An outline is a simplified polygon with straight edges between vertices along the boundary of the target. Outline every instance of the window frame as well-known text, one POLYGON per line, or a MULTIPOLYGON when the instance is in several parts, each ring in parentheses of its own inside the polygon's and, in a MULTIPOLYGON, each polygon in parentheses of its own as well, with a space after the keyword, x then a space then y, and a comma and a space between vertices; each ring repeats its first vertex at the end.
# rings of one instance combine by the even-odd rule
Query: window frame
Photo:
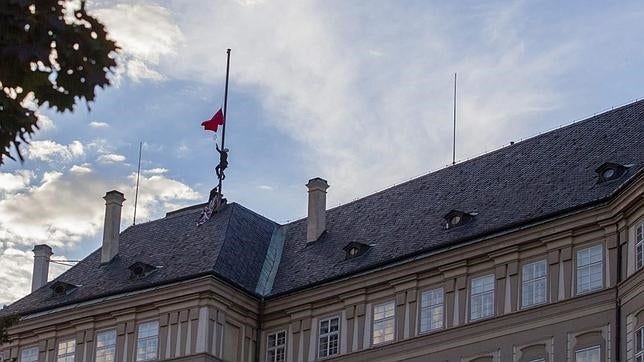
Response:
POLYGON ((438 287, 430 288, 421 291, 420 296, 419 304, 418 327, 419 334, 426 334, 435 332, 441 330, 445 328, 445 291, 443 286, 438 287), (422 325, 423 313, 424 311, 428 311, 430 314, 430 323, 433 309, 438 308, 442 308, 441 317, 441 325, 438 327, 430 328, 426 330, 422 330, 423 323, 422 325), (423 306, 423 295, 434 291, 440 291, 441 295, 441 304, 431 304, 427 306, 423 306))
MULTIPOLYGON (((319 318, 317 325, 317 359, 321 360, 341 355, 341 338, 342 320, 342 316, 338 314, 328 316, 319 318), (328 354, 325 356, 320 356, 320 348, 321 346, 320 339, 327 336, 327 345, 330 337, 337 334, 337 352, 333 354, 328 354), (338 319, 338 330, 333 332, 329 332, 322 334, 320 330, 323 321, 328 321, 330 326, 330 321, 334 319, 338 319)), ((327 346, 327 353, 329 349, 327 346)))
POLYGON ((37 345, 29 345, 20 349, 20 355, 19 362, 37 362, 39 358, 39 352, 40 354, 39 346, 37 345), (23 361, 23 357, 24 353, 26 350, 36 350, 35 357, 36 355, 36 359, 34 360, 27 361, 23 361))
MULTIPOLYGON (((276 351, 282 349, 283 351, 284 361, 288 360, 287 359, 288 331, 284 329, 279 329, 266 333, 266 345, 265 362, 274 362, 271 360, 269 360, 269 353, 272 351, 276 351), (278 338, 279 333, 284 333, 284 342, 281 346, 277 344, 278 338), (270 347, 268 342, 271 335, 275 335, 275 339, 276 343, 274 347, 270 347)), ((277 361, 277 353, 275 356, 275 361, 277 361)))
MULTIPOLYGON (((98 344, 99 335, 110 332, 113 332, 115 337, 114 340, 114 350, 113 357, 114 355, 113 361, 116 362, 117 346, 117 342, 118 336, 117 332, 115 328, 107 328, 109 329, 104 329, 96 331, 95 335, 94 356, 94 362, 99 362, 97 359, 99 349, 98 344)), ((103 348, 105 347, 100 347, 103 348)))
POLYGON ((158 319, 152 319, 150 320, 140 321, 136 326, 135 351, 134 352, 134 362, 139 362, 154 361, 159 360, 160 344, 160 323, 158 319), (139 342, 143 339, 149 339, 153 336, 140 337, 140 330, 141 326, 146 324, 155 323, 156 321, 157 327, 157 331, 156 338, 157 342, 156 347, 156 354, 155 358, 149 359, 143 359, 139 360, 138 358, 139 342))
POLYGON ((644 266, 644 221, 640 221, 636 227, 634 236, 635 240, 635 248, 634 252, 635 258, 635 271, 642 269, 644 266))
POLYGON ((469 286, 468 290, 469 294, 468 303, 469 312, 468 314, 470 323, 471 322, 488 319, 489 318, 493 318, 496 314, 496 305, 495 307, 496 299, 496 277, 495 273, 491 272, 492 273, 482 274, 471 278, 469 282, 469 286), (492 310, 491 314, 477 317, 478 318, 473 318, 472 314, 473 310, 472 305, 473 298, 476 296, 483 295, 491 292, 492 298, 491 304, 492 306, 492 310), (473 286, 474 281, 486 278, 492 278, 492 289, 475 294, 474 295, 473 286))
POLYGON ((634 350, 635 350, 634 358, 636 362, 640 362, 644 361, 644 326, 642 326, 636 330, 634 334, 635 346, 634 350))
POLYGON ((521 265, 520 292, 520 309, 527 309, 539 306, 545 304, 549 303, 549 266, 548 262, 546 258, 542 258, 540 259, 534 259, 526 262, 521 265), (542 278, 545 282, 544 291, 544 301, 540 302, 534 302, 534 292, 533 294, 532 303, 526 305, 524 298, 524 294, 525 286, 529 283, 535 283, 542 278), (538 277, 534 277, 530 280, 524 280, 525 272, 525 268, 528 266, 539 264, 537 263, 543 263, 544 265, 545 275, 538 277))
POLYGON ((56 344, 56 348, 55 361, 58 362, 67 362, 67 357, 72 356, 72 362, 76 361, 75 360, 76 352, 76 340, 75 336, 69 336, 65 337, 62 337, 57 339, 56 344), (68 342, 73 342, 73 351, 71 352, 67 352, 62 355, 60 354, 61 352, 60 348, 62 343, 70 343, 68 342), (62 357, 64 360, 62 361, 58 360, 62 357))
POLYGON ((577 362, 577 358, 579 353, 584 352, 586 352, 597 349, 599 352, 599 359, 601 362, 602 358, 602 350, 601 345, 593 345, 595 346, 586 347, 575 350, 575 352, 574 361, 577 362))
MULTIPOLYGON (((391 299, 382 302, 373 304, 371 310, 371 345, 374 346, 385 345, 396 341, 396 303, 395 299, 391 299), (376 330, 375 327, 377 322, 386 322, 390 320, 393 321, 393 334, 391 340, 386 340, 386 337, 383 338, 383 341, 376 343, 374 334, 376 330), (386 316, 380 319, 376 320, 375 313, 376 307, 388 305, 389 304, 393 304, 393 314, 390 316, 386 316)), ((386 325, 384 326, 385 330, 386 330, 386 325)), ((385 336, 387 335, 383 333, 383 336, 385 336)))
POLYGON ((605 246, 602 242, 590 245, 586 245, 579 247, 574 250, 574 264, 575 270, 574 274, 575 286, 575 295, 582 295, 592 293, 596 291, 601 290, 605 288, 605 261, 606 255, 605 250, 605 246), (580 290, 579 277, 579 273, 581 268, 588 268, 589 271, 592 266, 598 263, 602 264, 601 265, 601 282, 599 286, 593 288, 592 286, 586 290, 580 290), (589 264, 581 266, 579 264, 579 253, 583 251, 589 250, 598 247, 601 251, 601 260, 598 262, 589 262, 589 264))

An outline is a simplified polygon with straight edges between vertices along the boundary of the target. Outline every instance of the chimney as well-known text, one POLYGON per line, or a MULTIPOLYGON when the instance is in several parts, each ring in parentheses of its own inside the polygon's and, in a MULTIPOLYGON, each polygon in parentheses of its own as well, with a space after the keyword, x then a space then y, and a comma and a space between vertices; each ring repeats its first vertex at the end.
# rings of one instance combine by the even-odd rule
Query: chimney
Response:
POLYGON ((34 261, 32 279, 32 286, 31 290, 32 292, 38 289, 46 284, 48 280, 48 276, 49 268, 50 257, 53 253, 51 247, 45 244, 35 245, 33 250, 34 254, 34 261))
POLYGON ((313 242, 317 240, 326 229, 326 191, 329 186, 326 180, 317 177, 310 180, 306 185, 308 188, 308 202, 307 235, 307 242, 313 242))
POLYGON ((108 263, 119 253, 119 239, 120 225, 122 205, 125 200, 124 196, 120 191, 113 190, 106 193, 105 197, 106 205, 104 224, 103 242, 101 252, 101 263, 108 263))

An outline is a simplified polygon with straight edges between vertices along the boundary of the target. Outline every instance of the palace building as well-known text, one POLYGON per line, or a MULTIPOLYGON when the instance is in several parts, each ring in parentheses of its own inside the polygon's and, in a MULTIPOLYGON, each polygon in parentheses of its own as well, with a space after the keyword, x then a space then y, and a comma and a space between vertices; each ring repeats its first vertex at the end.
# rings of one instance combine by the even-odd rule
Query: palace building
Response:
POLYGON ((340 361, 535 362, 644 361, 644 101, 638 101, 431 173, 335 208, 326 209, 326 192, 333 192, 326 180, 315 177, 308 182, 308 217, 283 226, 236 203, 228 203, 201 226, 196 226, 204 204, 166 213, 166 217, 119 230, 124 195, 114 190, 105 194, 105 221, 102 247, 54 280, 46 282, 52 248, 36 245, 32 293, 0 311, 5 324, 17 319, 8 329, 8 341, 0 345, 0 362, 265 361, 269 362, 340 361))

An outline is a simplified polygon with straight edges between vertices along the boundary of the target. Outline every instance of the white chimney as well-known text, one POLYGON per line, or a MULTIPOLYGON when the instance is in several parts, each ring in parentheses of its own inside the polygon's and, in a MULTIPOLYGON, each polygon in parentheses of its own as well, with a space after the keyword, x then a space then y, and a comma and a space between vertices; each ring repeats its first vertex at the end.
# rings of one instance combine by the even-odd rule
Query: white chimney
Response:
POLYGON ((113 190, 106 193, 105 197, 106 205, 104 224, 103 242, 101 252, 101 263, 108 263, 119 253, 119 241, 120 225, 122 205, 125 200, 124 196, 120 191, 113 190))
POLYGON ((307 235, 307 242, 312 242, 317 240, 326 229, 326 191, 329 186, 326 180, 317 177, 310 180, 306 185, 308 188, 308 202, 307 235))
POLYGON ((46 284, 48 280, 49 264, 51 255, 53 254, 52 250, 50 246, 43 244, 35 245, 33 250, 34 254, 34 261, 32 277, 32 286, 31 290, 32 292, 38 289, 46 284))

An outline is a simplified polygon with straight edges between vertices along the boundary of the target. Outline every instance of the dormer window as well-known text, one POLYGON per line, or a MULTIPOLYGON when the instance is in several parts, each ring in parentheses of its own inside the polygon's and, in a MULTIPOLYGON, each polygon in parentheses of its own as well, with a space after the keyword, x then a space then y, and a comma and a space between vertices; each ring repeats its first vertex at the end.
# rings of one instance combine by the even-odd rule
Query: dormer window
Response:
POLYGON ((357 242, 350 242, 342 249, 345 251, 346 255, 345 254, 345 259, 351 259, 362 255, 372 247, 369 245, 357 242))
POLYGON ((594 171, 599 175, 598 183, 602 183, 618 179, 626 172, 627 166, 611 162, 606 162, 600 166, 594 171))
POLYGON ((140 262, 136 262, 131 265, 127 268, 130 270, 130 279, 139 279, 143 278, 147 276, 159 268, 157 267, 146 263, 140 262))
POLYGON ((61 281, 55 281, 50 287, 50 288, 53 292, 54 297, 55 296, 62 296, 67 295, 74 291, 79 286, 73 284, 61 281))
POLYGON ((463 225, 467 223, 472 220, 477 213, 468 213, 463 211, 457 210, 453 210, 444 216, 444 218, 446 221, 446 229, 449 229, 463 225))

